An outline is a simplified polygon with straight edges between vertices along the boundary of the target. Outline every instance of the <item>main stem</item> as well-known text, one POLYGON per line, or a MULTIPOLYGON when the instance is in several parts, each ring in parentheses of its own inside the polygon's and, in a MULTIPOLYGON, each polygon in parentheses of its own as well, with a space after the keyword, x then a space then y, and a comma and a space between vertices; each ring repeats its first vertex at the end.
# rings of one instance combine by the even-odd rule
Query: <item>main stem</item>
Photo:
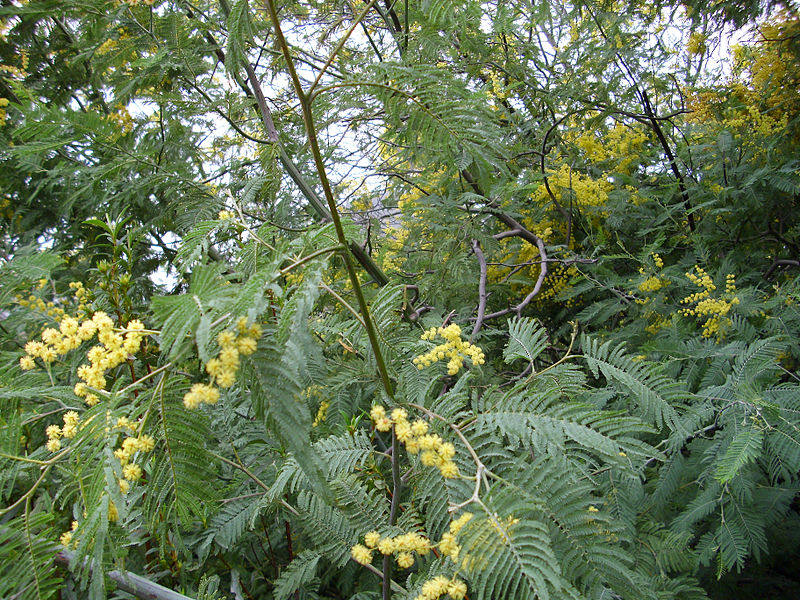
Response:
MULTIPOLYGON (((299 100, 309 144, 334 227, 340 244, 347 247, 348 243, 325 168, 318 142, 309 99, 305 93, 295 69, 287 42, 283 34, 273 0, 265 0, 266 5, 296 94, 299 100)), ((378 368, 383 387, 389 398, 393 397, 393 389, 378 341, 378 337, 353 263, 351 252, 346 251, 341 254, 354 291, 378 368)))
MULTIPOLYGON (((389 526, 394 526, 397 519, 402 484, 399 472, 399 443, 393 426, 392 431, 392 451, 391 455, 392 477, 392 495, 389 522, 389 526)), ((385 555, 383 561, 382 600, 391 600, 391 589, 392 559, 391 555, 385 555)))

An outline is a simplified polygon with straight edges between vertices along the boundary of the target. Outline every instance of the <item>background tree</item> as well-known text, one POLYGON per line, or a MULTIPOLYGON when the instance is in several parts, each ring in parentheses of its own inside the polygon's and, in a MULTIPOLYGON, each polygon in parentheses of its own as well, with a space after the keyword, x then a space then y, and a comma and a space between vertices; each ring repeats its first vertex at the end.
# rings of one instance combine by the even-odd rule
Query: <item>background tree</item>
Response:
POLYGON ((659 598, 787 597, 796 592, 800 447, 797 374, 798 284, 798 14, 791 5, 722 2, 710 13, 693 4, 476 2, 472 0, 411 2, 61 2, 3 3, 0 79, 1 203, 0 376, 0 597, 131 597, 130 572, 197 598, 659 598))

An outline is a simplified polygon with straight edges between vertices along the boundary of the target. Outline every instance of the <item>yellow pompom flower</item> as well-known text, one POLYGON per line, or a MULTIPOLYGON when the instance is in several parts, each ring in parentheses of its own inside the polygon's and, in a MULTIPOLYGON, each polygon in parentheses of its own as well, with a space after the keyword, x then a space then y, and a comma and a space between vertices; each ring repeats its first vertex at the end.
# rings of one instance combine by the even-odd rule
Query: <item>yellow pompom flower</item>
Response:
POLYGON ((445 461, 439 466, 441 475, 445 478, 455 478, 459 477, 459 471, 457 466, 454 462, 450 461, 445 461))
POLYGON ((369 548, 375 548, 380 540, 380 534, 376 531, 371 531, 365 535, 365 545, 369 548))
POLYGON ((54 438, 49 440, 46 444, 46 449, 49 451, 54 453, 59 451, 61 448, 61 440, 54 438))
POLYGON ((366 547, 360 544, 357 544, 351 548, 351 554, 354 560, 362 565, 366 565, 371 563, 372 559, 372 551, 366 547))
POLYGON ((189 392, 184 397, 183 401, 186 408, 191 409, 197 408, 201 403, 213 404, 217 402, 219 398, 219 390, 212 386, 200 383, 198 383, 193 385, 189 392))
POLYGON ((241 337, 236 340, 236 347, 238 351, 241 355, 248 356, 254 353, 257 349, 257 342, 255 339, 248 337, 241 337))
POLYGON ((63 421, 65 425, 72 425, 74 426, 78 424, 79 420, 79 414, 75 411, 69 411, 63 415, 63 421))
POLYGON ((375 422, 386 417, 386 413, 385 408, 379 405, 376 405, 371 408, 370 415, 371 420, 375 422))
POLYGON ((387 537, 380 540, 377 546, 378 551, 385 555, 390 555, 395 551, 396 547, 394 540, 391 538, 387 537))
POLYGON ((236 342, 235 336, 232 332, 228 331, 221 331, 217 337, 217 341, 220 346, 224 348, 233 346, 236 342))
POLYGON ((413 555, 409 552, 404 551, 399 553, 396 558, 398 566, 405 569, 409 568, 414 565, 414 560, 413 555))
POLYGON ((394 408, 391 413, 391 417, 392 421, 396 424, 407 420, 407 410, 400 408, 394 408))
POLYGON ((228 388, 232 386, 235 382, 236 372, 231 369, 225 369, 215 376, 215 380, 216 384, 223 388, 228 388))
POLYGON ((412 432, 415 436, 421 436, 426 434, 428 430, 428 423, 418 418, 411 426, 412 432))
POLYGON ((141 435, 136 441, 136 446, 138 451, 145 452, 149 452, 153 450, 155 446, 155 441, 153 437, 149 435, 141 435))
POLYGON ((35 368, 35 359, 31 356, 27 355, 20 358, 19 362, 21 370, 30 370, 35 368))
POLYGON ((140 466, 132 463, 123 466, 123 475, 126 480, 133 481, 137 481, 141 478, 142 474, 142 470, 140 466))
POLYGON ((430 450, 424 450, 420 456, 420 460, 423 465, 431 467, 439 465, 440 457, 434 451, 430 450))
POLYGON ((392 421, 388 418, 384 417, 379 419, 375 422, 375 426, 378 431, 385 432, 390 430, 392 426, 392 421))
POLYGON ((466 597, 467 588, 466 584, 462 581, 454 579, 448 583, 447 592, 450 597, 454 600, 462 600, 466 597))

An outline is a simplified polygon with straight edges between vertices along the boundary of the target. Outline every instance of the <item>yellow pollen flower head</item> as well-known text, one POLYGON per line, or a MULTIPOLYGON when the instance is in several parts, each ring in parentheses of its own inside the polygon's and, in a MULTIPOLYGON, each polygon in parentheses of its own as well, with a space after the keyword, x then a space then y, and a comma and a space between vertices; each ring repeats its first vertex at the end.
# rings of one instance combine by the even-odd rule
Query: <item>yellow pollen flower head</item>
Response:
POLYGON ((405 569, 409 568, 414 565, 414 560, 413 555, 409 552, 404 551, 399 553, 396 558, 398 566, 405 569))
POLYGON ((462 581, 453 579, 455 580, 450 581, 447 588, 447 592, 450 597, 454 600, 462 600, 466 597, 467 588, 466 584, 462 581))
POLYGON ((372 551, 368 548, 360 544, 357 544, 351 548, 351 554, 354 560, 362 565, 366 565, 371 563, 372 559, 372 551))
POLYGON ((132 481, 136 481, 140 479, 142 475, 142 470, 140 466, 132 463, 123 466, 123 475, 126 480, 132 481))
POLYGON ((376 405, 372 407, 370 412, 370 416, 373 421, 376 422, 381 419, 386 417, 386 412, 384 408, 380 405, 376 405))
POLYGON ((257 343, 255 339, 250 337, 239 337, 236 342, 236 347, 238 351, 241 355, 248 356, 254 353, 257 349, 257 343))
POLYGON ((218 334, 217 339, 218 344, 223 348, 230 347, 234 345, 236 341, 235 335, 229 331, 223 331, 218 334))
POLYGON ((380 540, 376 548, 384 555, 389 555, 393 553, 396 549, 396 544, 392 538, 387 537, 380 540))
POLYGON ((380 534, 376 531, 371 531, 366 534, 364 539, 365 541, 365 545, 369 548, 375 548, 380 540, 380 534))

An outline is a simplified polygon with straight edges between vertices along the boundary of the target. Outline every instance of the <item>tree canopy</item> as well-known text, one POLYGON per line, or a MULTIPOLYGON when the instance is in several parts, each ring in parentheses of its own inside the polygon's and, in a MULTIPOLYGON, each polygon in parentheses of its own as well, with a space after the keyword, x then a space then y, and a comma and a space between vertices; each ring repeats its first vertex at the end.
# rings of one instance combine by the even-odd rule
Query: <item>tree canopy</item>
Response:
POLYGON ((800 13, 792 3, 743 0, 532 2, 525 0, 256 0, 2 0, 0 21, 0 598, 84 598, 524 600, 787 598, 800 596, 800 378, 800 13))

